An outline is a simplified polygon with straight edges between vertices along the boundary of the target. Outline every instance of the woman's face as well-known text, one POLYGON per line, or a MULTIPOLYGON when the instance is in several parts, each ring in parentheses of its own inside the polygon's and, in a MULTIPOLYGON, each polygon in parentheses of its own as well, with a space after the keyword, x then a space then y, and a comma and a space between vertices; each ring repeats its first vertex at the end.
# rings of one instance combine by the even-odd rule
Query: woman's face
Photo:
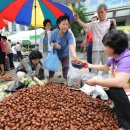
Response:
POLYGON ((51 29, 51 24, 48 22, 44 28, 46 31, 50 31, 51 29))
POLYGON ((67 19, 62 21, 59 23, 59 25, 60 31, 64 33, 68 30, 69 26, 70 25, 68 20, 67 19))
POLYGON ((114 55, 114 51, 111 47, 107 46, 104 46, 104 53, 109 57, 113 57, 114 55))
POLYGON ((40 62, 40 59, 33 59, 32 62, 32 64, 36 65, 37 64, 40 62))

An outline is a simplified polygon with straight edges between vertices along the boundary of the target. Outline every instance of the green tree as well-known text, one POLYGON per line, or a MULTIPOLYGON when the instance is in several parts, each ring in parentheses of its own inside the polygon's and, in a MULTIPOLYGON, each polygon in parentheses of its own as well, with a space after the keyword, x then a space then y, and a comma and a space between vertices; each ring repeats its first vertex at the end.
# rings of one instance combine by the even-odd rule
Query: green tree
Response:
MULTIPOLYGON (((82 21, 86 23, 87 21, 86 16, 85 18, 85 13, 86 9, 85 6, 84 6, 79 3, 79 7, 77 8, 75 8, 75 4, 72 4, 73 7, 75 12, 77 13, 82 21)), ((82 27, 80 26, 79 25, 76 21, 75 22, 71 24, 71 28, 73 32, 75 37, 76 37, 81 33, 82 27)))

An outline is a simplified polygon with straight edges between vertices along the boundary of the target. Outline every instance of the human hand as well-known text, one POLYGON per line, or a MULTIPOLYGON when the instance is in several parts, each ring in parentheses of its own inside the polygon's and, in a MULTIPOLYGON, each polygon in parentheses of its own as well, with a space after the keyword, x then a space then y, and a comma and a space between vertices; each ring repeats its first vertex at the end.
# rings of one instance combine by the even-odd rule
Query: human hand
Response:
POLYGON ((111 30, 116 28, 116 20, 115 19, 111 19, 110 22, 110 32, 111 30))
POLYGON ((55 43, 54 46, 54 48, 59 49, 61 49, 61 46, 57 43, 55 43))
POLYGON ((116 24, 116 20, 114 19, 112 19, 109 21, 115 25, 116 24))
POLYGON ((82 63, 84 68, 88 68, 88 62, 84 60, 82 60, 82 63))
POLYGON ((83 53, 86 53, 86 47, 83 48, 83 53))
POLYGON ((86 83, 87 85, 87 79, 82 79, 82 85, 83 87, 86 83))
POLYGON ((87 84, 91 86, 93 86, 97 85, 96 82, 97 79, 91 78, 93 79, 89 79, 86 81, 86 85, 87 84))
POLYGON ((79 19, 79 15, 76 13, 74 16, 75 21, 77 21, 79 19))
POLYGON ((75 64, 78 60, 76 56, 72 56, 72 60, 75 64))
POLYGON ((40 81, 37 83, 41 86, 44 86, 46 84, 44 83, 41 81, 40 81))

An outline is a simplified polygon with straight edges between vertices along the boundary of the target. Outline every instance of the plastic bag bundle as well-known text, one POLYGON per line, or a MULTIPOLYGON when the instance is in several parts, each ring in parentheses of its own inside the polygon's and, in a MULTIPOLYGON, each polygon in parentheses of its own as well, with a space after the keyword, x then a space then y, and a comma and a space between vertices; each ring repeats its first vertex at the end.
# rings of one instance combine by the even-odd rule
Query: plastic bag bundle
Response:
POLYGON ((86 80, 91 78, 96 75, 93 73, 89 73, 88 69, 85 68, 81 69, 74 68, 71 64, 70 67, 67 77, 67 82, 68 86, 81 87, 82 87, 82 80, 86 80))
POLYGON ((102 87, 98 85, 96 86, 90 86, 85 84, 82 88, 79 89, 84 92, 84 93, 93 97, 93 98, 97 98, 98 96, 103 100, 108 100, 108 95, 107 94, 102 87))

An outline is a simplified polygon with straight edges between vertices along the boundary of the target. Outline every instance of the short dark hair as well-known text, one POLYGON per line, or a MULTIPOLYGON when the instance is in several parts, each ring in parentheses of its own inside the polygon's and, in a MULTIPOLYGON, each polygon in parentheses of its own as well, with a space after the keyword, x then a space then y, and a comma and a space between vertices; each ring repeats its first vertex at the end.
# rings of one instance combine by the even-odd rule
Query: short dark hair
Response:
POLYGON ((112 30, 110 31, 104 36, 102 41, 105 46, 109 46, 110 48, 114 49, 114 53, 119 55, 120 54, 128 48, 128 37, 126 33, 124 31, 120 30, 112 30))
POLYGON ((97 12, 100 8, 101 10, 103 7, 106 12, 107 10, 108 9, 106 4, 101 4, 97 7, 97 12))
POLYGON ((70 22, 70 20, 68 15, 62 15, 64 16, 60 16, 57 20, 56 22, 58 29, 59 27, 59 25, 62 21, 67 20, 68 20, 69 24, 70 22))
POLYGON ((43 22, 43 26, 45 27, 47 23, 48 23, 52 24, 50 19, 45 19, 43 22))
POLYGON ((5 36, 0 37, 5 40, 7 40, 7 37, 5 36))
POLYGON ((43 57, 40 51, 34 50, 29 54, 29 59, 32 60, 38 59, 42 59, 43 57))

